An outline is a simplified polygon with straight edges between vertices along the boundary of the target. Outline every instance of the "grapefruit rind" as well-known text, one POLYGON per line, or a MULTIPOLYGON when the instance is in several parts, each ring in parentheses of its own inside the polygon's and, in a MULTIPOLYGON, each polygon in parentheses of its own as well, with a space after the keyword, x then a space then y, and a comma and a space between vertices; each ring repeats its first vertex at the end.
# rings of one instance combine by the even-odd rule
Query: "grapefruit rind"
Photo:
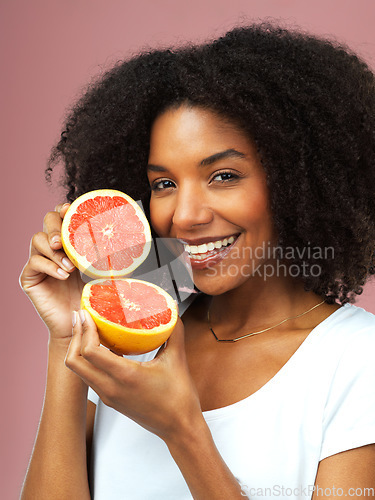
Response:
POLYGON ((150 226, 144 213, 140 207, 131 197, 120 191, 111 189, 101 189, 88 192, 77 198, 69 207, 63 219, 61 231, 62 244, 65 252, 68 257, 79 270, 86 275, 92 278, 99 278, 124 277, 129 275, 142 264, 150 252, 152 239, 150 226), (117 270, 112 269, 108 270, 99 270, 92 266, 91 262, 87 260, 85 256, 78 253, 71 243, 70 238, 69 226, 71 218, 76 212, 78 206, 87 201, 98 196, 116 197, 115 196, 124 198, 135 210, 136 214, 143 225, 145 238, 145 242, 142 254, 138 257, 134 259, 132 264, 125 269, 117 270))
POLYGON ((96 284, 100 284, 109 280, 107 279, 98 279, 86 284, 83 289, 81 301, 81 308, 88 311, 96 324, 98 330, 100 341, 104 346, 119 354, 134 355, 142 354, 153 351, 163 345, 165 341, 169 338, 177 322, 178 316, 178 309, 175 301, 170 295, 157 285, 136 279, 125 278, 113 280, 118 281, 136 282, 145 284, 156 289, 159 293, 165 297, 172 314, 171 319, 167 324, 149 329, 136 329, 123 326, 106 319, 91 307, 90 300, 91 287, 96 284))

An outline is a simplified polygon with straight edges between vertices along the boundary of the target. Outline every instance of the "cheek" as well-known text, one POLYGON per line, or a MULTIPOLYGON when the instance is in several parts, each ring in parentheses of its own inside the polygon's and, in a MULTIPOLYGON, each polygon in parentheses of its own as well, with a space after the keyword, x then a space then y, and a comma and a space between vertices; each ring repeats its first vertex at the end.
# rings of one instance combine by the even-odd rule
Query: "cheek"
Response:
POLYGON ((234 196, 229 199, 222 198, 220 205, 220 212, 224 215, 231 215, 231 219, 244 227, 248 227, 249 225, 258 224, 262 222, 267 223, 271 217, 269 206, 269 200, 267 194, 261 187, 257 189, 253 187, 251 190, 245 190, 239 193, 234 193, 234 196))
POLYGON ((260 237, 268 239, 273 237, 274 229, 274 224, 272 214, 269 205, 269 199, 264 193, 260 192, 253 195, 243 206, 241 213, 242 224, 252 233, 258 233, 260 237))
POLYGON ((150 203, 150 218, 151 224, 155 232, 160 236, 167 236, 170 225, 170 218, 167 207, 162 203, 160 203, 160 200, 156 200, 151 198, 150 203))
POLYGON ((253 199, 249 204, 248 211, 252 219, 256 220, 256 219, 265 221, 269 219, 270 212, 269 211, 268 200, 262 196, 258 196, 253 199))
POLYGON ((260 197, 254 201, 251 209, 252 217, 251 217, 254 222, 258 227, 259 235, 262 240, 273 241, 275 238, 276 231, 275 229, 273 217, 270 209, 268 197, 260 197))
POLYGON ((248 199, 249 213, 251 213, 253 217, 257 217, 262 218, 266 220, 271 218, 270 202, 268 190, 266 184, 266 179, 264 178, 259 184, 256 189, 253 190, 252 195, 248 199))

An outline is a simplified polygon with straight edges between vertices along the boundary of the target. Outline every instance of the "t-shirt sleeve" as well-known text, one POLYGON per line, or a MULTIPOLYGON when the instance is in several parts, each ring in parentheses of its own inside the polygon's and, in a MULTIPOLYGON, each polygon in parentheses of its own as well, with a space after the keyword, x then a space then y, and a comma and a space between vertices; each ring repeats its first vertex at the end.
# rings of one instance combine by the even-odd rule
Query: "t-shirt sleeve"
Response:
POLYGON ((320 460, 332 455, 348 450, 370 444, 375 443, 375 325, 360 331, 353 335, 344 350, 334 375, 328 395, 323 422, 323 437, 320 460))

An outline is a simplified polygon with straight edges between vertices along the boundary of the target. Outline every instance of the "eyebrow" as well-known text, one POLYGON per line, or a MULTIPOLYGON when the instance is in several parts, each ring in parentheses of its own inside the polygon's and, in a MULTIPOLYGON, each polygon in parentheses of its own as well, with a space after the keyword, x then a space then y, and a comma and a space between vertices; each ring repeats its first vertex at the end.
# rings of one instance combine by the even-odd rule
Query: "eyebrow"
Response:
MULTIPOLYGON (((204 159, 198 164, 201 168, 212 164, 218 161, 229 158, 245 158, 246 156, 245 154, 234 149, 231 148, 224 151, 216 153, 204 159)), ((159 172, 163 172, 167 170, 166 168, 159 165, 151 164, 147 164, 147 171, 159 172)))

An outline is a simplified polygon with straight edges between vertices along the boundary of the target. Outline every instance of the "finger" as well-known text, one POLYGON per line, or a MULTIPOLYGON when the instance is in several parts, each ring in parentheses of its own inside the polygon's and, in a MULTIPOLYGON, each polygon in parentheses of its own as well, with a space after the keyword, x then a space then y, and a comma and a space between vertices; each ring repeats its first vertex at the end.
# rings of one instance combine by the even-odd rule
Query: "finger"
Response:
POLYGON ((54 262, 57 266, 70 273, 74 271, 75 267, 73 263, 68 259, 65 253, 61 250, 54 250, 50 245, 48 239, 48 235, 43 232, 39 232, 34 235, 31 241, 30 254, 31 256, 36 255, 42 255, 47 258, 54 262))
POLYGON ((109 350, 114 354, 119 357, 123 357, 123 354, 122 354, 111 349, 109 350))
POLYGON ((79 315, 77 311, 73 311, 72 316, 73 323, 72 334, 72 339, 69 346, 65 360, 65 365, 80 377, 88 385, 89 385, 100 395, 102 388, 109 384, 109 377, 91 364, 89 361, 82 356, 82 340, 83 330, 79 315))
POLYGON ((70 358, 78 358, 81 354, 82 333, 81 322, 80 324, 78 313, 77 311, 72 311, 72 339, 69 346, 65 361, 65 364, 68 365, 70 358))
POLYGON ((68 203, 63 203, 56 205, 56 206, 54 210, 55 211, 59 213, 60 213, 63 208, 65 213, 70 204, 68 203))
POLYGON ((59 249, 62 247, 61 234, 62 219, 59 212, 55 211, 49 211, 45 216, 43 222, 43 231, 47 234, 49 245, 50 243, 51 248, 55 249, 59 249))
POLYGON ((59 211, 60 215, 60 217, 63 219, 64 218, 67 211, 70 206, 70 204, 68 203, 64 203, 61 207, 59 211))
POLYGON ((82 324, 83 333, 81 351, 81 355, 91 363, 92 365, 115 378, 119 378, 123 379, 127 373, 130 378, 133 374, 133 370, 136 370, 139 365, 137 361, 127 359, 112 352, 108 349, 100 344, 100 341, 96 325, 91 316, 87 311, 81 309, 80 314, 81 319, 85 319, 82 324))
POLYGON ((46 275, 62 280, 69 278, 70 274, 65 270, 57 264, 44 256, 35 254, 30 258, 28 263, 25 267, 22 274, 24 279, 28 281, 38 278, 41 274, 46 275))

